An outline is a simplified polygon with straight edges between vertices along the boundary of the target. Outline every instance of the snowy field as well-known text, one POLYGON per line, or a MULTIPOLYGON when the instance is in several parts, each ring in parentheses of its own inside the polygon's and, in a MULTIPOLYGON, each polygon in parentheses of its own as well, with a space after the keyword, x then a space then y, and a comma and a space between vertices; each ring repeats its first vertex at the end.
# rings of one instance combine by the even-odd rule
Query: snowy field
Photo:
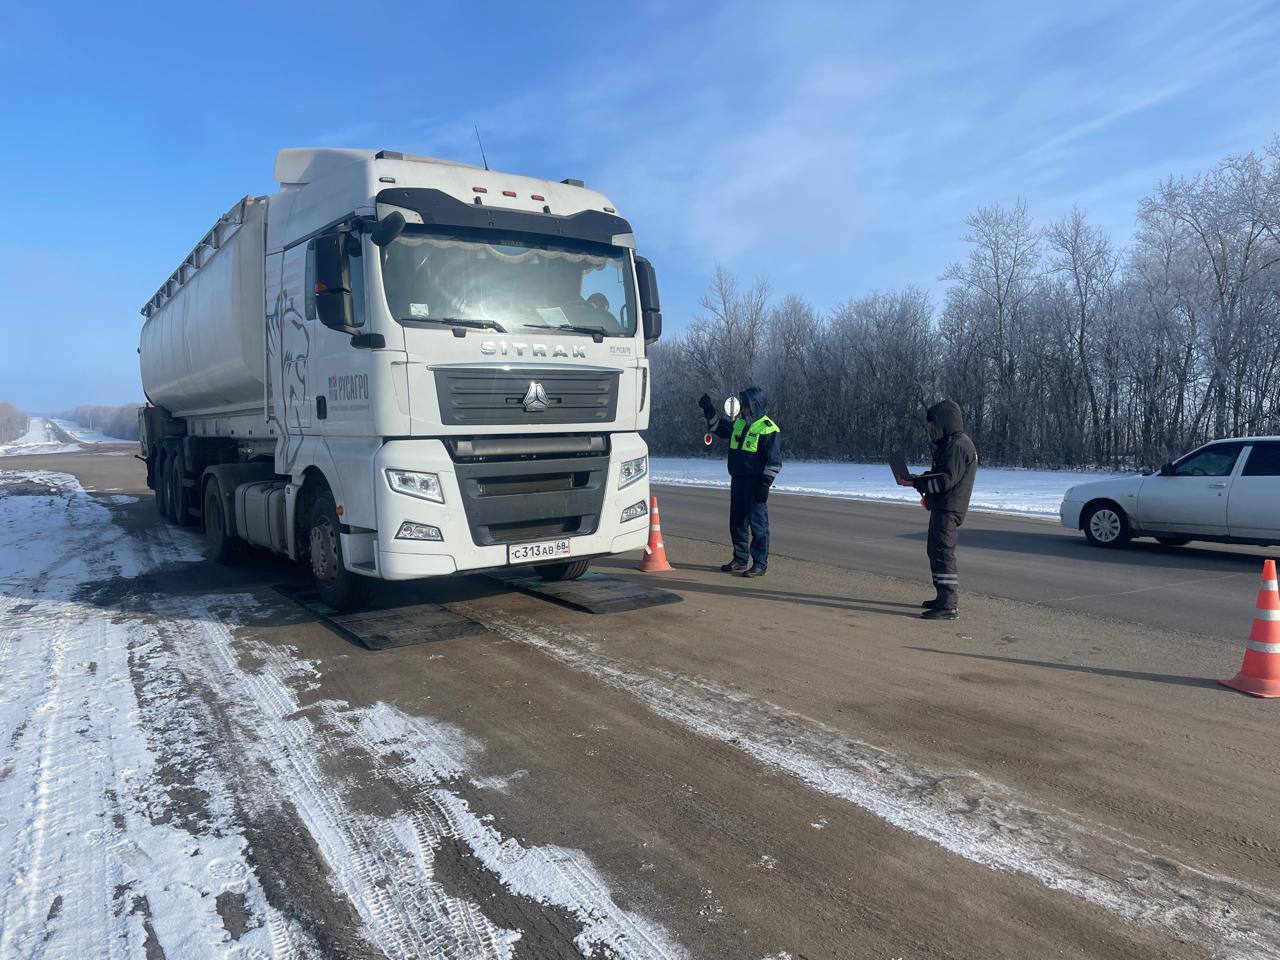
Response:
POLYGON ((58 436, 50 422, 43 418, 32 417, 29 422, 27 431, 24 435, 6 443, 0 444, 0 457, 72 452, 77 452, 81 449, 78 444, 67 443, 58 436))
POLYGON ((253 593, 153 592, 146 577, 180 578, 200 556, 197 534, 158 524, 133 537, 113 521, 114 498, 92 498, 66 473, 0 470, 0 958, 170 957, 303 958, 335 955, 510 960, 520 933, 492 922, 477 899, 447 889, 435 872, 438 850, 463 848, 512 895, 565 912, 581 925, 574 941, 582 955, 626 960, 686 958, 662 928, 618 905, 600 873, 579 849, 525 844, 498 831, 456 789, 485 747, 453 726, 378 703, 366 707, 311 697, 318 671, 296 648, 239 633, 267 613, 253 593), (359 784, 363 770, 403 800, 400 809, 366 810, 348 803, 359 784), (336 911, 337 945, 296 918, 336 911))
MULTIPOLYGON (((1073 485, 1108 478, 1111 474, 979 468, 972 500, 972 509, 1035 516, 1056 517, 1065 491, 1073 485)), ((797 462, 787 461, 774 487, 777 491, 870 501, 916 503, 920 498, 914 491, 897 485, 887 464, 797 462)), ((663 484, 704 487, 728 487, 729 481, 724 459, 653 457, 650 464, 652 482, 663 484)), ((912 464, 913 472, 924 472, 928 465, 912 464)))
POLYGON ((59 419, 54 421, 59 426, 74 437, 79 442, 87 444, 108 444, 137 443, 134 441, 112 437, 84 427, 72 421, 59 419))
POLYGON ((0 457, 77 452, 82 449, 81 444, 116 444, 133 442, 110 437, 81 427, 70 421, 31 417, 26 434, 9 442, 0 444, 0 457), (77 443, 67 443, 58 428, 75 439, 77 443))

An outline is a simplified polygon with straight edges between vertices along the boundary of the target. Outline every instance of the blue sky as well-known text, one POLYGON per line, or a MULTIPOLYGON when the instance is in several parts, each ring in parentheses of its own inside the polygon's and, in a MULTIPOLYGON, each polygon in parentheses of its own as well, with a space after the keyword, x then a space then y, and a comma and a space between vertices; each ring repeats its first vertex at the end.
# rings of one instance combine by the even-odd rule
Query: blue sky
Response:
POLYGON ((271 193, 274 155, 283 146, 325 145, 382 147, 477 161, 472 123, 480 124, 491 166, 548 178, 580 177, 612 197, 659 270, 668 328, 686 325, 717 261, 743 277, 768 276, 776 293, 800 292, 823 310, 845 298, 913 282, 938 292, 938 275, 963 253, 964 218, 980 205, 1024 196, 1040 222, 1079 205, 1122 242, 1131 234, 1136 203, 1164 176, 1200 171, 1225 154, 1260 148, 1280 131, 1280 5, 1274 2, 868 3, 375 3, 25 4, 10 6, 0 33, 0 120, 7 135, 0 156, 0 283, 4 291, 0 397, 34 412, 141 399, 135 352, 142 304, 214 220, 242 195, 271 193))

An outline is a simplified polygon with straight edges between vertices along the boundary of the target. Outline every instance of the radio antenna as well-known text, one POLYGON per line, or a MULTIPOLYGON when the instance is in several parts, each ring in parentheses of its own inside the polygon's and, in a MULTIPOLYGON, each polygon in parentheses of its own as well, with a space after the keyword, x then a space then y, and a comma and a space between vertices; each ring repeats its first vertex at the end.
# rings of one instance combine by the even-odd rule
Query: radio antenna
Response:
POLYGON ((487 172, 489 169, 488 164, 480 134, 477 124, 473 124, 477 140, 482 157, 483 166, 487 172))

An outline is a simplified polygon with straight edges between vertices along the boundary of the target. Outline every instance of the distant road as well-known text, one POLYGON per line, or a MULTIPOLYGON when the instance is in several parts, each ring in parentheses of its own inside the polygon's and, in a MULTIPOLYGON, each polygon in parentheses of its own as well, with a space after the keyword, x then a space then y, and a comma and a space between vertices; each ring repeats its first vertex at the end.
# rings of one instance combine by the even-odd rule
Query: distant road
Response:
MULTIPOLYGON (((1219 637, 1237 646, 1248 635, 1262 558, 1278 553, 1261 548, 1195 544, 1181 548, 1167 548, 1143 539, 1126 549, 1110 551, 1089 546, 1082 535, 1047 521, 971 511, 961 532, 960 575, 963 590, 1219 637)), ((769 500, 772 535, 771 550, 778 564, 791 557, 920 581, 922 599, 932 594, 925 551, 926 514, 918 507, 775 493, 769 500)), ((664 535, 727 543, 728 491, 658 486, 664 535)))

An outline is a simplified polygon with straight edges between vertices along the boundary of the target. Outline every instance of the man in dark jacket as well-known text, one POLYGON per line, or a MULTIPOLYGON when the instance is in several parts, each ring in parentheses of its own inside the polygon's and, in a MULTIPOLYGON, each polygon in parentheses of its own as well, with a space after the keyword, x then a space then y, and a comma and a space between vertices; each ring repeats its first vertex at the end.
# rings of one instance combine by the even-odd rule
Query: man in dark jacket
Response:
POLYGON ((699 403, 708 421, 708 431, 729 441, 728 468, 731 478, 730 530, 733 547, 733 558, 721 567, 722 571, 750 577, 762 576, 767 571, 769 530, 767 503, 770 488, 782 467, 780 429, 766 414, 767 398, 763 388, 751 386, 739 394, 740 412, 731 423, 719 416, 709 396, 704 393, 699 403), (753 562, 748 570, 748 557, 753 562))
POLYGON ((977 453, 971 440, 964 431, 964 421, 959 406, 951 400, 944 400, 927 409, 928 433, 935 446, 932 468, 929 472, 899 483, 913 486, 924 498, 924 505, 930 512, 927 551, 937 596, 924 604, 924 619, 958 620, 958 580, 956 554, 958 532, 968 509, 977 468, 977 453))

